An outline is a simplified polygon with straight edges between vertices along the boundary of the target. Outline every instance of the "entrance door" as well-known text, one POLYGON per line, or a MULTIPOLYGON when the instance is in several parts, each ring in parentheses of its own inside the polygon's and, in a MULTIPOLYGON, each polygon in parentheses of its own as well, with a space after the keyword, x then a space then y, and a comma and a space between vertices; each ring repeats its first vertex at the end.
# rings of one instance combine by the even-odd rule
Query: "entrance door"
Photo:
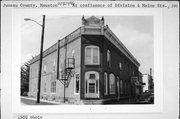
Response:
POLYGON ((88 71, 90 72, 86 72, 85 75, 85 97, 88 98, 99 98, 99 73, 94 71, 88 71))

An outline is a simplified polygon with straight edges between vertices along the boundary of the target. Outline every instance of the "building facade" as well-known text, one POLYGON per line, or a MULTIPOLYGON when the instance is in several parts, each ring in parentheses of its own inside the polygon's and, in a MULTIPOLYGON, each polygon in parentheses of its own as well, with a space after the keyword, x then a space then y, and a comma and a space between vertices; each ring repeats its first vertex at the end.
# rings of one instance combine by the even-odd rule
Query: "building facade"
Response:
POLYGON ((152 91, 154 92, 154 84, 152 76, 148 74, 143 74, 143 82, 145 85, 143 87, 143 92, 152 91))
MULTIPOLYGON (((137 82, 139 82, 139 68, 140 64, 110 29, 107 25, 104 25, 104 18, 100 19, 93 16, 86 19, 82 16, 82 26, 77 29, 73 32, 68 35, 43 52, 43 57, 41 87, 41 98, 49 100, 60 101, 60 102, 64 100, 67 102, 74 104, 90 104, 91 101, 102 103, 109 100, 120 100, 127 98, 135 97, 136 95, 137 82), (69 68, 69 59, 74 59, 74 68, 69 68), (70 72, 68 76, 63 75, 68 74, 66 70, 67 68, 70 72), (64 85, 64 80, 67 85, 64 85)), ((29 96, 36 97, 37 93, 38 72, 39 60, 39 55, 30 61, 30 69, 29 96)), ((138 83, 139 86, 142 83, 138 83)))

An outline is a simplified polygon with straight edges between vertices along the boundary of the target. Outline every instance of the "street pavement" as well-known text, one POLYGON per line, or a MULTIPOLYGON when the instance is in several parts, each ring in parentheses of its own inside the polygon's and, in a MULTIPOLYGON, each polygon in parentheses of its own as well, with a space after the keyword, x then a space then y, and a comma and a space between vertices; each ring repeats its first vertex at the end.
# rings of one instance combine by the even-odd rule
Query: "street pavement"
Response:
MULTIPOLYGON (((71 105, 73 104, 65 103, 61 103, 50 101, 45 100, 41 99, 39 104, 38 102, 37 104, 36 99, 36 98, 27 97, 23 96, 21 96, 21 104, 24 105, 71 105)), ((126 104, 135 104, 135 100, 132 98, 129 98, 127 99, 122 100, 121 98, 121 101, 113 100, 108 101, 103 104, 106 105, 111 105, 126 104)))

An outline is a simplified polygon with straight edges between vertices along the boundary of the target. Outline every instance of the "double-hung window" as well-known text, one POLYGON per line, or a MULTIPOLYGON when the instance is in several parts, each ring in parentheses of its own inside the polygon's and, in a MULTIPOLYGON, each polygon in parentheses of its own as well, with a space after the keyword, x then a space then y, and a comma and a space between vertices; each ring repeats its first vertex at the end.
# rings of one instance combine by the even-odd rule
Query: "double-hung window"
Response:
POLYGON ((56 93, 56 80, 52 80, 51 83, 51 93, 56 93))
POLYGON ((85 49, 85 64, 88 65, 99 65, 99 47, 95 46, 87 46, 85 49))

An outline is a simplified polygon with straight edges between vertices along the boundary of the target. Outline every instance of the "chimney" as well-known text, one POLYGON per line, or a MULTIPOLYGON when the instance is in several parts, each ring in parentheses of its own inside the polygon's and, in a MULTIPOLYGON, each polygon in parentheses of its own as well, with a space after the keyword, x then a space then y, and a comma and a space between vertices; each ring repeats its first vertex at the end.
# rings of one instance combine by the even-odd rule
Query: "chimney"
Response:
POLYGON ((152 68, 150 68, 150 76, 152 76, 152 68))
POLYGON ((86 24, 85 23, 85 19, 83 14, 82 21, 82 25, 86 24))

